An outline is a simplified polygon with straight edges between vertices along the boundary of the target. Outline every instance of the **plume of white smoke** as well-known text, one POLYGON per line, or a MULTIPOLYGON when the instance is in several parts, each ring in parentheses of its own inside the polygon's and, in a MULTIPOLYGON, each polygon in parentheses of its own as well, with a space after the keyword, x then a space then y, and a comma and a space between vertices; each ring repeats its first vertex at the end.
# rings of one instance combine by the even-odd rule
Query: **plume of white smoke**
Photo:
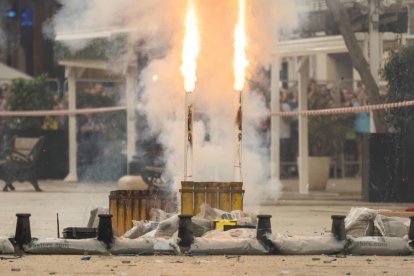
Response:
MULTIPOLYGON (((133 30, 130 43, 134 45, 137 41, 146 41, 144 51, 151 51, 162 48, 161 58, 152 59, 140 76, 140 88, 144 94, 141 101, 137 105, 146 115, 152 133, 159 134, 159 140, 164 146, 168 177, 173 180, 176 188, 183 179, 184 127, 184 94, 183 81, 180 70, 182 42, 186 4, 186 0, 120 0, 116 1, 104 0, 77 0, 65 1, 61 0, 62 8, 45 30, 51 35, 50 29, 56 32, 122 28, 129 28, 133 30)), ((198 62, 198 79, 194 93, 196 116, 194 142, 194 181, 231 181, 233 174, 233 98, 235 94, 232 87, 233 81, 233 33, 237 18, 237 1, 202 1, 196 1, 201 33, 201 50, 198 62), (203 139, 207 133, 210 139, 203 139)), ((268 194, 270 190, 278 192, 280 188, 279 183, 269 183, 269 168, 268 147, 263 144, 263 138, 257 130, 257 125, 269 115, 263 96, 246 88, 244 92, 244 132, 243 165, 244 187, 246 191, 246 201, 251 202, 261 199, 264 191, 268 194)), ((272 51, 276 41, 279 27, 295 23, 293 1, 271 0, 249 0, 248 19, 248 32, 250 69, 269 64, 272 51)), ((75 50, 86 45, 81 41, 72 41, 69 45, 75 50)))

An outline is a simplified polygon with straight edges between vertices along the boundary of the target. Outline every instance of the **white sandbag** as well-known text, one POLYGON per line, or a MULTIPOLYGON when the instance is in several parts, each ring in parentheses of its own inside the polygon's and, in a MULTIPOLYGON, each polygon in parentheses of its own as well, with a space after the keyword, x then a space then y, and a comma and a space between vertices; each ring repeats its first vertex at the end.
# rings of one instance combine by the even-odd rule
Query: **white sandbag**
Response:
POLYGON ((356 238, 352 237, 348 237, 349 241, 348 247, 347 249, 349 254, 356 255, 370 255, 389 256, 393 256, 408 255, 412 254, 412 250, 407 239, 403 238, 395 237, 362 237, 356 238))
POLYGON ((372 236, 374 229, 373 221, 379 211, 367 208, 361 208, 353 207, 345 218, 345 226, 346 234, 355 237, 372 236))
POLYGON ((107 245, 104 243, 95 239, 84 239, 78 240, 66 239, 48 238, 43 239, 34 239, 28 244, 23 246, 24 252, 31 254, 108 254, 107 245))
POLYGON ((178 231, 179 219, 178 215, 175 215, 159 223, 154 235, 155 238, 164 237, 172 237, 174 233, 178 231))
POLYGON ((15 253, 13 244, 12 244, 8 238, 6 238, 0 237, 0 254, 13 254, 15 253))
POLYGON ((140 238, 155 238, 155 235, 157 231, 157 229, 155 229, 141 236, 140 238))
POLYGON ((204 235, 206 233, 212 230, 213 226, 214 225, 212 221, 206 219, 194 217, 192 220, 193 230, 193 235, 196 237, 200 237, 204 235))
POLYGON ((272 234, 268 237, 275 247, 279 250, 281 254, 292 255, 311 255, 334 254, 338 253, 343 252, 347 241, 340 241, 336 240, 333 236, 329 235, 325 236, 289 236, 278 234, 272 234))
POLYGON ((393 217, 389 217, 378 214, 375 218, 374 221, 375 231, 374 235, 377 236, 395 237, 399 237, 403 238, 404 236, 408 235, 410 220, 409 218, 393 217))
POLYGON ((222 219, 224 213, 225 215, 226 213, 227 212, 217 209, 213 208, 208 204, 202 204, 202 205, 200 208, 201 211, 194 217, 201 218, 210 220, 221 219, 222 219))
POLYGON ((155 208, 152 208, 150 212, 151 219, 150 220, 154 222, 160 222, 165 220, 175 215, 176 214, 170 213, 168 213, 163 210, 155 208))
POLYGON ((209 232, 206 233, 203 237, 203 238, 210 239, 220 239, 241 238, 248 238, 253 239, 251 238, 256 238, 256 230, 254 229, 239 228, 237 229, 232 229, 227 231, 217 230, 213 230, 209 232))
POLYGON ((200 238, 195 238, 194 242, 191 246, 189 253, 199 255, 263 255, 269 253, 266 249, 257 239, 253 238, 207 238, 204 237, 200 238))
POLYGON ((153 240, 154 244, 154 250, 155 254, 169 255, 176 254, 181 254, 177 239, 175 238, 156 238, 153 240))
POLYGON ((155 230, 158 225, 158 223, 151 222, 147 221, 137 221, 133 220, 133 227, 125 233, 122 237, 124 238, 131 239, 135 239, 142 236, 147 233, 151 231, 155 230))
POLYGON ((116 238, 110 250, 111 254, 116 255, 122 255, 126 254, 137 255, 141 255, 154 254, 154 239, 148 238, 129 239, 123 238, 116 238))

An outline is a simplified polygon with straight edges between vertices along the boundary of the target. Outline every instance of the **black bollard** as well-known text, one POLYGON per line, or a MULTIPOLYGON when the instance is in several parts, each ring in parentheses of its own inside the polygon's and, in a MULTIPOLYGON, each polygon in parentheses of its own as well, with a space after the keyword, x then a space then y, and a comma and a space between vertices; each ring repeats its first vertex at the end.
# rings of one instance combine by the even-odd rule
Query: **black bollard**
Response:
POLYGON ((20 214, 16 214, 17 218, 17 221, 15 235, 14 239, 17 245, 22 249, 24 244, 26 244, 30 242, 32 238, 31 237, 30 221, 29 218, 32 214, 21 213, 20 214))
POLYGON ((186 247, 190 247, 194 240, 193 230, 192 219, 192 215, 179 215, 179 225, 178 232, 179 242, 179 246, 186 247))
POLYGON ((332 226, 331 231, 335 238, 340 241, 346 240, 345 223, 344 218, 345 220, 345 216, 341 215, 333 215, 331 216, 332 220, 332 226))
POLYGON ((258 218, 257 231, 256 236, 257 240, 265 242, 269 239, 265 236, 268 234, 270 234, 272 233, 271 224, 271 220, 270 220, 272 216, 270 215, 258 215, 257 218, 258 218))
POLYGON ((108 247, 108 249, 113 240, 112 219, 112 214, 99 214, 98 217, 99 217, 98 232, 97 239, 106 243, 108 247))
POLYGON ((410 225, 408 235, 409 240, 414 241, 414 216, 411 216, 410 219, 410 225))

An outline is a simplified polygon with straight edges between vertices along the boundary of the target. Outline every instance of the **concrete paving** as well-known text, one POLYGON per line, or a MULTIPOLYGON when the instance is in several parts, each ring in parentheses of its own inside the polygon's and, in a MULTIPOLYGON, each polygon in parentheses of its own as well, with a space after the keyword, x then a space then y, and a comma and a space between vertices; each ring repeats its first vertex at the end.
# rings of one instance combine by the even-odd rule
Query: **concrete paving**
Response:
MULTIPOLYGON (((56 214, 59 213, 60 221, 60 231, 67 227, 81 227, 87 225, 90 210, 96 207, 107 207, 109 202, 109 192, 117 189, 117 183, 69 183, 61 181, 41 181, 40 185, 44 192, 36 193, 29 183, 15 183, 16 192, 0 192, 0 236, 13 236, 15 229, 16 213, 32 213, 31 220, 32 235, 36 237, 57 237, 56 222, 56 214)), ((296 234, 313 234, 329 231, 331 224, 330 215, 335 214, 347 214, 350 208, 356 206, 366 206, 376 209, 402 210, 414 204, 367 203, 360 200, 360 179, 331 179, 325 191, 313 192, 308 195, 298 195, 297 190, 297 180, 283 180, 284 191, 280 199, 270 200, 260 205, 253 205, 245 206, 245 211, 256 213, 269 214, 273 215, 272 222, 274 232, 296 234)))

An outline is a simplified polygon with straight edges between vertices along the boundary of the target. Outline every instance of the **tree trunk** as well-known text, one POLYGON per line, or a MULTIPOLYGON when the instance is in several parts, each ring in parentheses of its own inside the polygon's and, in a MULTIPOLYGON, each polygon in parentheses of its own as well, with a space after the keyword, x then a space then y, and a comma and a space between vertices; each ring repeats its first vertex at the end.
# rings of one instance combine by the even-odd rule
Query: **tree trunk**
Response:
MULTIPOLYGON (((378 104, 383 102, 380 97, 379 88, 371 72, 369 63, 366 59, 360 46, 354 34, 351 22, 348 14, 346 10, 342 5, 339 0, 327 0, 326 3, 329 9, 333 14, 346 44, 353 66, 361 76, 362 81, 365 86, 366 92, 371 104, 378 104)), ((377 132, 383 133, 387 132, 387 126, 385 120, 385 114, 384 110, 373 111, 374 117, 374 121, 377 132)))

